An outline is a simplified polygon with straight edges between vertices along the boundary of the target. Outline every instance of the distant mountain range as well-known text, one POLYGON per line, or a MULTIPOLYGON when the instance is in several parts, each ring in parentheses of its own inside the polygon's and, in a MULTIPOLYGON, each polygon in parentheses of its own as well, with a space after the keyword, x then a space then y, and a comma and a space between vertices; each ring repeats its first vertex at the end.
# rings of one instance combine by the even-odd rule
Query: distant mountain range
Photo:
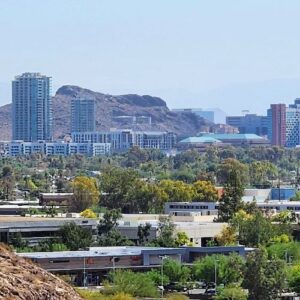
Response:
MULTIPOLYGON (((194 135, 201 130, 203 125, 208 125, 207 121, 191 113, 176 113, 169 110, 165 101, 160 98, 147 95, 142 96, 133 94, 115 96, 96 92, 76 86, 66 85, 58 89, 53 99, 53 110, 54 138, 60 138, 70 133, 71 109, 71 99, 78 97, 96 100, 96 126, 97 130, 108 130, 112 128, 134 128, 138 130, 153 130, 172 131, 182 136, 194 135), (147 117, 151 117, 151 127, 145 118, 140 118, 139 122, 133 124, 132 119, 124 116, 147 117)), ((10 140, 12 128, 11 112, 12 107, 11 103, 0 107, 0 140, 10 140)))

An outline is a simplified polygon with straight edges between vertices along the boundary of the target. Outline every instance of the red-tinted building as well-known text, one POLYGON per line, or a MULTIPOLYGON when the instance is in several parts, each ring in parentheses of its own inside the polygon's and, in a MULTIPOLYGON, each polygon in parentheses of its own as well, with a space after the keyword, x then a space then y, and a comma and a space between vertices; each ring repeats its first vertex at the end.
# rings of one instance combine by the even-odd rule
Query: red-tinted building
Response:
POLYGON ((285 146, 286 142, 286 105, 284 104, 271 104, 271 107, 268 112, 268 116, 270 117, 270 126, 271 132, 270 136, 272 144, 272 145, 281 146, 285 146))

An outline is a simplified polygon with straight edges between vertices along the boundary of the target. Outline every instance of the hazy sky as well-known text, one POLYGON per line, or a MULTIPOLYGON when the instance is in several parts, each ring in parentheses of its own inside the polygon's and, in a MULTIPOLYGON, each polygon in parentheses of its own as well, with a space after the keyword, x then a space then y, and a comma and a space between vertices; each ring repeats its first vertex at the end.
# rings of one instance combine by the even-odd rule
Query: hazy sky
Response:
POLYGON ((150 94, 164 98, 170 107, 219 107, 229 113, 238 113, 244 109, 249 109, 253 112, 264 112, 271 102, 290 102, 300 94, 300 0, 277 1, 273 0, 218 1, 184 0, 33 0, 0 0, 0 104, 10 103, 10 82, 15 75, 27 71, 38 71, 53 77, 53 94, 59 86, 66 84, 77 85, 105 93, 119 94, 124 93, 150 94))

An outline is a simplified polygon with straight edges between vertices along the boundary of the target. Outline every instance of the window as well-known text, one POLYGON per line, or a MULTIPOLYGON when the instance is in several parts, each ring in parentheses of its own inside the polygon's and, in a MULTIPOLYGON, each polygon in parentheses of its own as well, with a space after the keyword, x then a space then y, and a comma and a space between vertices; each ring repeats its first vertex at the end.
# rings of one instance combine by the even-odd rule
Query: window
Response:
POLYGON ((58 259, 54 260, 51 260, 48 262, 53 263, 69 263, 70 261, 71 260, 63 259, 58 259))

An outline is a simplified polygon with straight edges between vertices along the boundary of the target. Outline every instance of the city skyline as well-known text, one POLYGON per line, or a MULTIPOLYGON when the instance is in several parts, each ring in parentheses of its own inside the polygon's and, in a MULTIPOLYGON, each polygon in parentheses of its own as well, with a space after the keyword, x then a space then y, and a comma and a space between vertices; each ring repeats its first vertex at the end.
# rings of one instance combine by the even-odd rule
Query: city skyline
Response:
POLYGON ((163 98, 170 108, 179 108, 183 106, 207 108, 219 107, 229 114, 237 114, 246 109, 259 114, 266 110, 270 103, 288 103, 300 96, 300 81, 298 56, 300 44, 297 38, 297 30, 300 22, 297 15, 300 4, 296 1, 289 1, 288 5, 280 1, 252 1, 240 3, 236 1, 218 1, 211 3, 190 0, 187 4, 180 1, 151 1, 151 4, 133 0, 125 1, 63 1, 40 2, 33 0, 22 2, 13 0, 1 4, 0 16, 2 44, 0 62, 2 69, 0 76, 0 105, 11 103, 10 80, 14 75, 27 71, 36 71, 53 76, 53 91, 65 84, 73 84, 99 92, 113 94, 125 94, 129 93, 148 94, 163 98), (31 32, 37 39, 28 38, 27 32, 31 32), (36 14, 32 15, 33 7, 36 14))

